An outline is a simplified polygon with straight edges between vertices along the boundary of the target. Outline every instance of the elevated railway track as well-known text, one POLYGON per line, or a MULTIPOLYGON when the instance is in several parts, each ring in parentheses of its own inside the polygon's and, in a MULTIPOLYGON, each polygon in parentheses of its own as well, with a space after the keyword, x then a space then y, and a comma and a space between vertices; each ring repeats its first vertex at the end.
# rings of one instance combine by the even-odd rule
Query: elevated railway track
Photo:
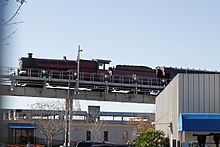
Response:
POLYGON ((46 98, 62 98, 66 99, 69 91, 70 96, 74 99, 85 100, 110 101, 117 102, 147 103, 154 104, 155 102, 155 98, 165 87, 164 83, 160 82, 161 80, 150 78, 144 78, 136 79, 132 76, 121 76, 117 75, 110 77, 100 74, 79 73, 79 80, 75 78, 75 74, 70 72, 67 74, 63 72, 56 73, 56 75, 52 75, 46 74, 41 70, 36 71, 32 72, 31 70, 24 74, 21 74, 22 71, 19 71, 15 68, 4 67, 1 71, 1 94, 11 96, 41 97, 46 98), (78 81, 79 86, 77 89, 76 85, 78 81))

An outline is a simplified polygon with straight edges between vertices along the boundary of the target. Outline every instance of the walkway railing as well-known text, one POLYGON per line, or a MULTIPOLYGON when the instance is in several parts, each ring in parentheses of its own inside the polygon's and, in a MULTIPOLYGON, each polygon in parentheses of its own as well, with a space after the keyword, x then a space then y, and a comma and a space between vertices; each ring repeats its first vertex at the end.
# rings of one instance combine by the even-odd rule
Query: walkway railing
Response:
MULTIPOLYGON (((79 79, 79 81, 94 82, 99 82, 108 84, 112 83, 112 84, 116 83, 117 84, 126 84, 137 85, 142 86, 140 85, 147 86, 145 85, 152 86, 159 86, 164 87, 169 83, 163 79, 148 77, 144 77, 136 76, 134 79, 134 75, 111 75, 103 73, 92 73, 80 72, 79 79)), ((13 76, 22 77, 26 78, 30 77, 35 79, 40 78, 41 80, 43 79, 51 81, 56 80, 54 81, 65 80, 76 80, 77 76, 77 72, 75 71, 67 71, 48 70, 38 69, 27 69, 19 70, 18 68, 10 67, 1 67, 1 77, 8 77, 13 76)), ((28 80, 29 79, 26 79, 22 81, 28 82, 28 80)), ((35 80, 34 83, 38 82, 38 80, 35 80)), ((33 82, 31 79, 29 82, 33 82)), ((39 83, 42 84, 42 82, 39 83)))

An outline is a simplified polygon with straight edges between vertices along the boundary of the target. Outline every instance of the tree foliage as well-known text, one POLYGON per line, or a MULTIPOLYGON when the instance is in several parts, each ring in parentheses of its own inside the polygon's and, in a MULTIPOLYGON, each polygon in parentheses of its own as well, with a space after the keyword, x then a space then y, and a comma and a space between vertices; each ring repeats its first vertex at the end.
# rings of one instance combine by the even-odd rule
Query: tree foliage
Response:
POLYGON ((165 135, 163 131, 156 130, 152 128, 150 128, 147 130, 142 132, 134 141, 135 146, 138 147, 169 147, 169 140, 165 135))
POLYGON ((137 130, 139 134, 140 133, 148 129, 149 128, 154 128, 154 124, 153 126, 152 123, 155 119, 154 115, 150 116, 146 119, 143 115, 140 115, 134 118, 129 119, 128 124, 135 125, 137 126, 137 130))

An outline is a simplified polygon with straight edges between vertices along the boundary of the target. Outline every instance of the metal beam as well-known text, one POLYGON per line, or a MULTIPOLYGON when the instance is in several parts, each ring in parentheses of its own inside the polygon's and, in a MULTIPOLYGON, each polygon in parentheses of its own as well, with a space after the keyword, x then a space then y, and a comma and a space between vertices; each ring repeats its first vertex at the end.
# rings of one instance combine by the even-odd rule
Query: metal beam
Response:
MULTIPOLYGON (((110 93, 112 92, 107 93, 94 91, 79 91, 79 93, 78 95, 74 95, 74 91, 72 89, 70 92, 71 97, 72 95, 74 99, 85 100, 107 101, 118 102, 125 102, 138 103, 142 103, 155 104, 155 97, 157 96, 142 94, 133 94, 127 93, 129 94, 121 93, 110 93)), ((18 87, 14 86, 13 88, 9 85, 1 85, 1 95, 18 96, 34 97, 53 98, 62 98, 66 99, 68 90, 66 89, 49 89, 45 88, 25 87, 18 87)))

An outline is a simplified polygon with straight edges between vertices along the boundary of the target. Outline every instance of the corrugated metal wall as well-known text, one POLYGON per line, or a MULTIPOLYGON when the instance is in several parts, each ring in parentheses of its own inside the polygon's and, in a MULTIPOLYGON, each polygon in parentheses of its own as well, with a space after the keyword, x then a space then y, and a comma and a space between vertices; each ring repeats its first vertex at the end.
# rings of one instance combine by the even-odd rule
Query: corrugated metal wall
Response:
MULTIPOLYGON (((156 123, 163 122, 172 122, 173 126, 173 132, 172 139, 182 140, 181 139, 178 133, 178 116, 180 112, 213 113, 220 113, 220 74, 178 74, 170 83, 160 94, 156 99, 156 123)), ((159 125, 156 125, 156 129, 163 130, 166 134, 170 135, 170 131, 167 124, 163 124, 159 125)))
POLYGON ((180 102, 179 103, 179 111, 182 112, 200 112, 205 113, 203 112, 214 113, 219 113, 220 111, 220 85, 220 75, 218 74, 180 74, 179 77, 179 87, 180 91, 179 98, 180 102))

